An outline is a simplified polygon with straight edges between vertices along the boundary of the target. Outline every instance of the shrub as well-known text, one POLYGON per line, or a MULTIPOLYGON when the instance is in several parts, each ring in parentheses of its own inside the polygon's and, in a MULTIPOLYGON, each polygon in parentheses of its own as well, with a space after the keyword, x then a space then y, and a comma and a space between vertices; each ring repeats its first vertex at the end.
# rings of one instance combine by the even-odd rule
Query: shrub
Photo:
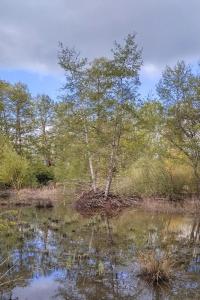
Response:
POLYGON ((115 188, 119 194, 120 193, 131 195, 136 193, 137 194, 145 196, 168 196, 172 198, 176 195, 186 192, 192 192, 194 178, 192 170, 190 166, 182 164, 180 165, 173 163, 169 166, 168 161, 161 160, 147 157, 143 157, 138 160, 125 172, 121 172, 118 176, 115 182, 115 188))
POLYGON ((4 147, 3 151, 1 152, 0 163, 0 179, 1 185, 8 186, 12 187, 16 189, 20 189, 25 183, 27 181, 29 170, 29 165, 28 161, 24 158, 20 157, 14 150, 11 146, 6 144, 4 147))
POLYGON ((32 171, 36 179, 36 182, 40 185, 47 185, 49 181, 55 180, 54 179, 54 174, 53 169, 52 167, 48 167, 41 163, 42 162, 37 162, 32 165, 32 171))
POLYGON ((136 162, 124 173, 120 174, 119 179, 117 185, 120 193, 130 194, 134 194, 134 193, 142 195, 148 195, 148 196, 157 194, 166 194, 171 193, 170 179, 169 175, 165 169, 163 164, 160 160, 150 159, 147 157, 145 157, 140 159, 136 162))

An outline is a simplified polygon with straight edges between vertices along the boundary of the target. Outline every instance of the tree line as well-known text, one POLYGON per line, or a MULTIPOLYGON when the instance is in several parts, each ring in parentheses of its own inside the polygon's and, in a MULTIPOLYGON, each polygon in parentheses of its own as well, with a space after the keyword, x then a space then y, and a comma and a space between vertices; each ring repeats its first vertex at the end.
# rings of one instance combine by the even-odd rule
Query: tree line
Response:
POLYGON ((65 82, 59 100, 54 101, 47 95, 39 95, 33 99, 26 85, 22 83, 13 84, 0 80, 0 184, 4 186, 20 188, 24 186, 35 186, 46 183, 50 180, 62 182, 73 180, 78 180, 91 182, 91 187, 95 192, 99 188, 103 189, 106 198, 111 188, 123 193, 137 193, 151 195, 164 195, 172 197, 177 194, 186 193, 200 193, 200 75, 183 61, 178 61, 174 67, 166 66, 156 87, 156 96, 152 98, 142 99, 138 91, 140 84, 139 76, 142 65, 142 50, 138 47, 135 35, 128 35, 122 43, 115 42, 109 58, 100 57, 90 61, 74 49, 59 45, 58 62, 65 73, 65 82))

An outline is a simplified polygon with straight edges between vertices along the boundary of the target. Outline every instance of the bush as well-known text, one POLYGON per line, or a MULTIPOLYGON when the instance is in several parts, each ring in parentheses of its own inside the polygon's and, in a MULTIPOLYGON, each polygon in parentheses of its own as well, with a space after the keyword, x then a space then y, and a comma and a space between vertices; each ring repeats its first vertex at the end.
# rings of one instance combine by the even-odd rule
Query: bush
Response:
POLYGON ((28 179, 29 175, 29 164, 27 160, 19 156, 9 144, 4 144, 4 148, 1 152, 0 163, 0 182, 2 186, 8 186, 12 187, 16 189, 19 189, 24 186, 28 179))
POLYGON ((32 165, 32 171, 35 177, 37 184, 42 185, 47 185, 49 181, 55 180, 54 179, 54 174, 53 169, 52 167, 48 167, 39 162, 37 162, 32 165))
POLYGON ((168 196, 171 198, 179 194, 192 192, 193 183, 194 179, 192 168, 190 166, 181 164, 182 165, 175 164, 173 161, 170 165, 167 160, 163 160, 155 159, 147 157, 143 157, 137 161, 125 172, 121 172, 118 176, 115 182, 115 190, 119 193, 130 195, 137 194, 145 196, 168 196))
POLYGON ((46 185, 50 180, 54 180, 54 175, 52 167, 48 167, 44 165, 40 162, 38 162, 31 164, 28 160, 21 156, 17 154, 17 153, 12 146, 5 137, 0 135, 0 186, 1 188, 5 187, 9 187, 14 188, 18 190, 23 187, 35 187, 39 185, 46 185))

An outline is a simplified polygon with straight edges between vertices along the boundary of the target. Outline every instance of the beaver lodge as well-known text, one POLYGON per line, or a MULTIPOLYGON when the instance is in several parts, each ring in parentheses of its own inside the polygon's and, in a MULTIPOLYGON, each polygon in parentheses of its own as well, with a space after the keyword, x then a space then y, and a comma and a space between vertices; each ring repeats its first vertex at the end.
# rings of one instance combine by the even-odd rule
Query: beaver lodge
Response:
POLYGON ((88 190, 90 191, 85 191, 80 194, 74 205, 75 209, 82 215, 89 216, 99 213, 97 214, 112 216, 118 215, 123 209, 130 207, 136 204, 141 199, 139 196, 135 196, 127 198, 128 197, 122 197, 118 195, 114 194, 110 192, 106 198, 105 195, 104 191, 98 190, 95 192, 92 190, 88 190))

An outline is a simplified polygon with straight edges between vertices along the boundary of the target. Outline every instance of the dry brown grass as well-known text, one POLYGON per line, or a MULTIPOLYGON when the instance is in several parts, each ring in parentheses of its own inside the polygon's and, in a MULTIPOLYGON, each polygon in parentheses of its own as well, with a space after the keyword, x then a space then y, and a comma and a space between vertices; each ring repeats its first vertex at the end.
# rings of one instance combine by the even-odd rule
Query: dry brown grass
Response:
POLYGON ((161 255, 163 256, 157 257, 155 251, 149 251, 144 253, 139 253, 138 258, 141 268, 140 277, 145 280, 148 284, 156 286, 163 285, 168 285, 173 277, 172 270, 173 272, 174 263, 171 258, 166 255, 161 255))
POLYGON ((61 190, 58 188, 41 187, 43 188, 25 188, 18 191, 15 190, 9 191, 8 195, 5 199, 1 199, 0 204, 0 205, 7 206, 13 205, 18 206, 35 206, 39 208, 45 207, 48 208, 53 207, 55 203, 62 199, 63 194, 61 190))
POLYGON ((53 201, 57 200, 58 194, 59 196, 59 190, 55 188, 41 187, 43 188, 35 188, 37 189, 29 188, 22 189, 18 192, 17 193, 18 197, 22 200, 34 200, 43 199, 48 200, 46 199, 53 201))

